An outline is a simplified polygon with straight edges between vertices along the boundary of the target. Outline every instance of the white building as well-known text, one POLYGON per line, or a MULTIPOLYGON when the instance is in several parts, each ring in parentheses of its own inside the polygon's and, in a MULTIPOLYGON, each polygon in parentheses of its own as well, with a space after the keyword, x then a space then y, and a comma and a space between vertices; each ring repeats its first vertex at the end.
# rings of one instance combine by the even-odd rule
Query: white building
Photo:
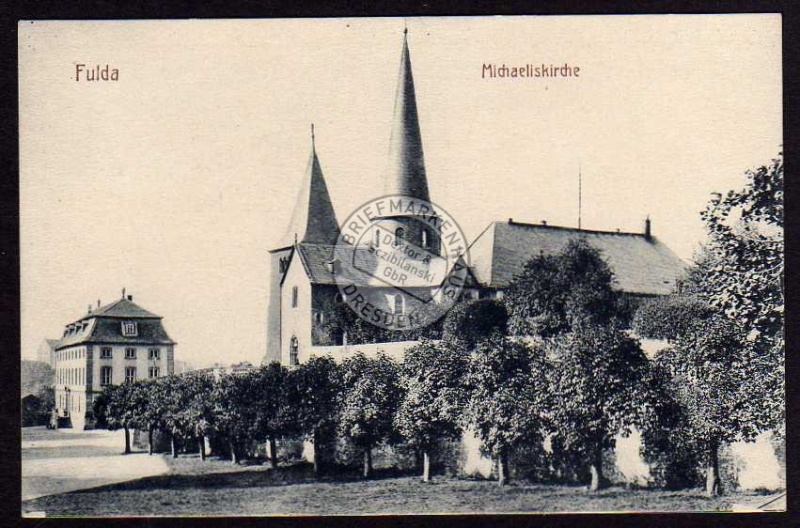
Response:
POLYGON ((73 428, 82 430, 86 424, 86 412, 91 409, 95 396, 102 392, 104 386, 169 375, 174 372, 174 342, 165 331, 161 317, 150 312, 133 303, 131 294, 126 297, 123 289, 123 297, 115 302, 94 309, 90 306, 86 315, 76 321, 65 326, 63 336, 55 347, 54 378, 56 409, 59 416, 70 417, 73 428))

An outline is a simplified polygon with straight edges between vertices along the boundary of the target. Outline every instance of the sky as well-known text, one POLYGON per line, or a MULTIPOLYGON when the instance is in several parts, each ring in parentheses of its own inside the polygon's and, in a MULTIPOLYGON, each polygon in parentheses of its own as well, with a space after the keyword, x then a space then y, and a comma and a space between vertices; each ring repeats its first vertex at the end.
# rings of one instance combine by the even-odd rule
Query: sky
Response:
POLYGON ((706 236, 699 215, 713 192, 743 187, 745 170, 770 163, 782 145, 780 15, 608 16, 349 19, 19 22, 20 128, 21 356, 30 359, 43 339, 60 337, 65 325, 86 314, 87 305, 115 301, 124 286, 139 306, 163 316, 165 328, 177 343, 176 358, 198 366, 261 361, 266 349, 268 253, 287 228, 310 151, 310 123, 315 123, 317 152, 339 219, 380 193, 388 149, 403 30, 407 26, 431 200, 449 212, 472 240, 492 221, 503 220, 577 226, 579 172, 582 179, 582 227, 639 232, 650 214, 653 234, 687 261, 706 236), (482 78, 483 64, 511 65, 578 65, 579 78, 482 78), (119 70, 119 81, 76 81, 76 64, 119 70))

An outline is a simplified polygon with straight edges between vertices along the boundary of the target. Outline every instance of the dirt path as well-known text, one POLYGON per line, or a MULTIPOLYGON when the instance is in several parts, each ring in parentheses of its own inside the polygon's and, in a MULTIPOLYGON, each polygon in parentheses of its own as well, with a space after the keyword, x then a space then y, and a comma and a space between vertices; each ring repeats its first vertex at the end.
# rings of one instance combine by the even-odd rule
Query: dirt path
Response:
POLYGON ((157 455, 150 456, 145 453, 121 454, 124 444, 123 431, 85 431, 81 432, 61 431, 49 431, 43 428, 24 428, 22 436, 22 500, 25 500, 141 478, 166 473, 169 469, 162 457, 157 455))

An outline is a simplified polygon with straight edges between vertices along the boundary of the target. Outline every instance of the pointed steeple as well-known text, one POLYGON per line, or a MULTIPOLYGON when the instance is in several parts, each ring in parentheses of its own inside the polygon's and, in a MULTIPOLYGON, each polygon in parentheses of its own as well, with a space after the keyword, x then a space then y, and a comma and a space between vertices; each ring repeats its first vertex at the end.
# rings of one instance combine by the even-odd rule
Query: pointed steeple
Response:
POLYGON ((339 226, 315 148, 315 141, 314 128, 312 123, 311 130, 312 149, 305 173, 303 184, 296 203, 288 229, 281 241, 281 247, 289 246, 295 243, 335 244, 339 231, 339 226))
POLYGON ((405 29, 394 109, 394 117, 389 150, 389 160, 384 189, 386 194, 401 195, 428 201, 430 200, 425 168, 412 71, 407 39, 407 29, 405 29))

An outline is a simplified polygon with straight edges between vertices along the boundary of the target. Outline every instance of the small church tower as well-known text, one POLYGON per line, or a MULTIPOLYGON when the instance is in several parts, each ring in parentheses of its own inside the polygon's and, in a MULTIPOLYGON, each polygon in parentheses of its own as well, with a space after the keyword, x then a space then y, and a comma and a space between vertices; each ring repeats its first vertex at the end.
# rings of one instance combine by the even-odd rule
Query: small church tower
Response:
MULTIPOLYGON (((430 196, 427 180, 411 63, 406 29, 404 33, 398 80, 395 97, 393 122, 391 134, 388 163, 385 174, 384 194, 429 202, 430 196)), ((440 237, 438 232, 413 215, 400 213, 380 218, 380 229, 385 230, 398 243, 405 241, 436 254, 440 252, 440 237)))
POLYGON ((282 283, 290 262, 295 257, 298 244, 334 245, 339 234, 339 226, 316 151, 314 128, 312 123, 311 134, 311 153, 306 169, 302 186, 293 210, 288 228, 275 249, 270 250, 270 262, 269 293, 267 315, 267 349, 263 364, 281 360, 282 341, 281 336, 281 325, 282 283))

